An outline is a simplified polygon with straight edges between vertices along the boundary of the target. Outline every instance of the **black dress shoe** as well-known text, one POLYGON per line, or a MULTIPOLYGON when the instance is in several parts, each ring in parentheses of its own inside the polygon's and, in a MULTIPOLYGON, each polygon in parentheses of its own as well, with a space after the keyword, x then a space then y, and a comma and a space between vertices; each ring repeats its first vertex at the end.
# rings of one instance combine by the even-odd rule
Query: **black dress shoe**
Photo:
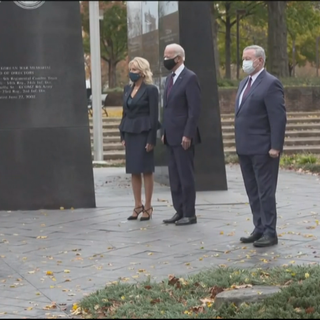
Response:
POLYGON ((258 247, 266 247, 276 245, 278 244, 278 240, 277 236, 264 235, 263 237, 262 237, 258 240, 253 243, 253 246, 258 247))
POLYGON ((195 215, 194 217, 188 218, 190 217, 185 217, 175 222, 175 225, 178 226, 186 225, 195 224, 197 223, 197 219, 195 215))
POLYGON ((174 223, 182 218, 182 215, 181 215, 177 213, 175 213, 175 214, 171 219, 167 219, 163 220, 163 223, 169 224, 173 224, 174 223))
POLYGON ((257 233, 253 233, 248 237, 241 237, 240 240, 242 243, 253 243, 258 240, 263 236, 263 234, 257 233))

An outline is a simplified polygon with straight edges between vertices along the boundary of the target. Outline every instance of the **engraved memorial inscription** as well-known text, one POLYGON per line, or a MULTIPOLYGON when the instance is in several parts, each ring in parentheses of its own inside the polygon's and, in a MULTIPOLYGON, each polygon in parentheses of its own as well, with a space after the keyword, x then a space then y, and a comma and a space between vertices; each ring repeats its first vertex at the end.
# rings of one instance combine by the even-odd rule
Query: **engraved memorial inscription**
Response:
POLYGON ((0 100, 25 99, 35 99, 41 95, 53 89, 58 78, 52 75, 51 68, 50 66, 0 66, 0 100))

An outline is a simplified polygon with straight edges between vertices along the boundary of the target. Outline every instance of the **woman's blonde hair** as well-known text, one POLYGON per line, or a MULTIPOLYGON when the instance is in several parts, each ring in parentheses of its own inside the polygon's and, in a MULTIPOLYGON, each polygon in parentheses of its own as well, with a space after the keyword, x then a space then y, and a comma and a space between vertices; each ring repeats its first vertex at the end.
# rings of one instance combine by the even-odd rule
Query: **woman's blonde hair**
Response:
MULTIPOLYGON (((128 63, 129 69, 134 65, 141 73, 144 77, 143 76, 143 81, 147 84, 153 84, 153 74, 150 68, 150 66, 149 62, 145 59, 141 57, 135 57, 128 63)), ((131 80, 129 84, 133 84, 131 80)))

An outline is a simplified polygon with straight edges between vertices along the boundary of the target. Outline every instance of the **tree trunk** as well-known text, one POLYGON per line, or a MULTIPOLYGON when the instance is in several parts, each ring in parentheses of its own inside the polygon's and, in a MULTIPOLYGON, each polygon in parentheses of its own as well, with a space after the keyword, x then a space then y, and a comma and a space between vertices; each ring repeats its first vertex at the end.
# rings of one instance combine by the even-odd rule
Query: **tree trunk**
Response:
POLYGON ((111 60, 109 61, 108 62, 108 87, 111 88, 115 88, 116 86, 116 65, 118 65, 111 60))
POLYGON ((289 76, 288 60, 287 45, 287 37, 286 14, 286 1, 268 1, 268 56, 268 71, 277 77, 284 78, 289 76))
POLYGON ((231 79, 231 29, 230 10, 230 3, 226 2, 225 6, 226 12, 226 21, 225 28, 226 26, 225 41, 225 63, 226 67, 225 78, 227 79, 231 79))
POLYGON ((293 65, 289 63, 288 66, 289 73, 289 77, 293 77, 294 76, 293 73, 293 69, 294 71, 293 65))
POLYGON ((216 14, 215 15, 214 3, 212 6, 212 16, 211 14, 212 20, 212 30, 213 46, 215 62, 216 74, 217 79, 221 79, 220 68, 220 60, 218 46, 218 35, 219 25, 217 21, 216 14))
POLYGON ((292 67, 293 65, 292 70, 292 77, 295 77, 295 72, 296 58, 295 60, 296 56, 295 58, 296 50, 295 45, 295 41, 293 38, 292 51, 292 67))

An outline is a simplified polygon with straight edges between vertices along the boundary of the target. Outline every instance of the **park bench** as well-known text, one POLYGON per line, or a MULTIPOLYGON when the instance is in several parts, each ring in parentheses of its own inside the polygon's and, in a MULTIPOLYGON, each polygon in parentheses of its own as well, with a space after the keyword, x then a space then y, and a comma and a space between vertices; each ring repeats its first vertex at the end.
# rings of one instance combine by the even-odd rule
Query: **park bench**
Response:
MULTIPOLYGON (((89 88, 87 88, 87 93, 88 107, 88 111, 91 116, 93 115, 92 100, 92 90, 89 88)), ((106 102, 108 95, 109 94, 102 94, 101 97, 101 102, 102 108, 107 118, 108 116, 107 108, 106 106, 106 102)))

